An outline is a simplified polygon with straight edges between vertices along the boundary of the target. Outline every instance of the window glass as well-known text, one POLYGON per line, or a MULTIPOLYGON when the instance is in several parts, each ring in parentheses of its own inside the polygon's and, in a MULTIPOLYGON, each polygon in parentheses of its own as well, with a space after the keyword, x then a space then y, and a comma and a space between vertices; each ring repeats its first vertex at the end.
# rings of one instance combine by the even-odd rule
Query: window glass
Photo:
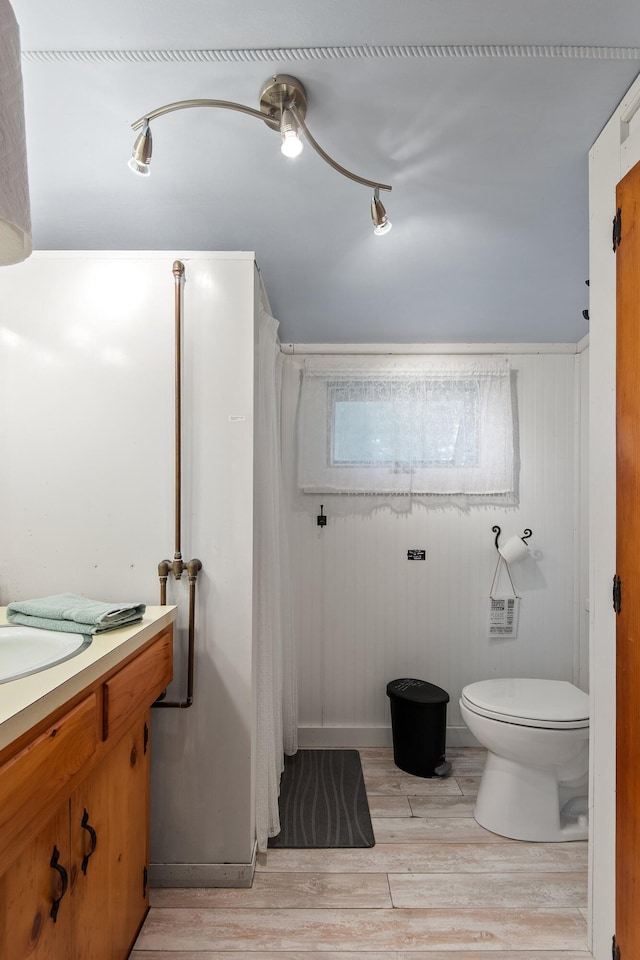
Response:
POLYGON ((330 461, 333 465, 391 464, 441 467, 476 466, 478 458, 478 388, 472 381, 418 381, 406 387, 393 382, 375 381, 353 386, 335 385, 331 388, 330 410, 331 430, 330 461))

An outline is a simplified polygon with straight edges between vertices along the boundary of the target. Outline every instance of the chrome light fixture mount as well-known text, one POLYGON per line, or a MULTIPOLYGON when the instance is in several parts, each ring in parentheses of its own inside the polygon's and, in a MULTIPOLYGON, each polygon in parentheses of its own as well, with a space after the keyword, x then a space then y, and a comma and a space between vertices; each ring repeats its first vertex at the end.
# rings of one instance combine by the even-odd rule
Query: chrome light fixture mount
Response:
POLYGON ((297 115, 296 119, 305 120, 307 109, 307 98, 306 91, 302 83, 293 76, 281 74, 269 78, 262 87, 259 100, 260 111, 280 125, 282 114, 287 109, 293 109, 297 115))
POLYGON ((357 183, 373 188, 374 194, 371 203, 371 213, 374 231, 378 236, 386 233, 392 228, 379 197, 380 190, 392 191, 392 186, 362 177, 339 164, 319 145, 310 132, 305 122, 308 103, 305 87, 296 77, 285 74, 271 76, 264 84, 260 92, 259 110, 231 101, 204 99, 185 100, 166 104, 147 113, 132 124, 132 130, 142 130, 135 142, 129 166, 134 172, 145 176, 149 174, 149 166, 151 158, 151 137, 150 122, 161 116, 171 112, 199 107, 226 109, 243 113, 261 120, 272 129, 280 133, 282 141, 282 152, 289 157, 296 157, 302 150, 301 130, 305 139, 319 156, 339 173, 357 183))

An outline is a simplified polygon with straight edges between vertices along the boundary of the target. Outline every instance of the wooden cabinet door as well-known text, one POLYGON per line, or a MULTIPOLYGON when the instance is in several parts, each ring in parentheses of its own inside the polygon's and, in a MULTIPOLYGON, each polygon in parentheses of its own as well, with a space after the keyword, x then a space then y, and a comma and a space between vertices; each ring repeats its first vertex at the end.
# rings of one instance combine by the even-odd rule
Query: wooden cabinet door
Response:
POLYGON ((149 738, 150 717, 148 710, 130 728, 110 752, 106 761, 109 781, 109 815, 111 826, 109 841, 110 875, 110 936, 113 958, 127 957, 148 910, 148 887, 145 879, 148 866, 149 738))
POLYGON ((69 960, 71 948, 71 908, 69 882, 70 860, 69 805, 66 801, 0 879, 0 958, 7 960, 69 960))
POLYGON ((71 796, 70 807, 71 849, 71 883, 73 926, 73 960, 109 960, 117 955, 112 954, 110 941, 109 890, 110 857, 109 844, 109 793, 108 770, 103 762, 80 785, 71 796))
POLYGON ((638 376, 640 361, 640 164, 637 164, 617 186, 617 204, 621 211, 621 239, 616 253, 617 279, 617 571, 621 584, 621 600, 617 622, 617 715, 616 854, 616 938, 622 959, 631 960, 640 955, 640 883, 638 877, 638 863, 640 855, 640 770, 638 763, 638 745, 640 741, 640 710, 638 706, 638 679, 640 673, 640 562, 638 551, 640 532, 640 430, 638 376))

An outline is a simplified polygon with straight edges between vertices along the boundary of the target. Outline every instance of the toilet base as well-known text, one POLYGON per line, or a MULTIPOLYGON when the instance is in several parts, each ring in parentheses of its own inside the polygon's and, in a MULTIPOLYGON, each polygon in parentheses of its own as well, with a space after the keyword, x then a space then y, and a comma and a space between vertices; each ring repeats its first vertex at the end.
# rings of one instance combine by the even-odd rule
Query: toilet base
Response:
POLYGON ((588 839, 588 822, 584 804, 575 801, 586 793, 586 784, 560 785, 554 770, 528 766, 494 754, 489 750, 479 789, 474 815, 479 824, 494 833, 511 839, 544 842, 557 842, 588 839), (568 816, 562 810, 570 811, 568 816))

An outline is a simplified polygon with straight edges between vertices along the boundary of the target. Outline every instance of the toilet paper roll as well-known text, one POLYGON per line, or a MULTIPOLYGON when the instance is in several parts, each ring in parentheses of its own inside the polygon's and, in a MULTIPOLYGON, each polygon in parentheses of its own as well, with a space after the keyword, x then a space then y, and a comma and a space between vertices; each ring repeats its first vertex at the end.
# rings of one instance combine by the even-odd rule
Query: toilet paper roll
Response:
POLYGON ((513 536, 498 548, 500 554, 507 563, 512 563, 530 555, 530 549, 526 542, 521 537, 513 536))

